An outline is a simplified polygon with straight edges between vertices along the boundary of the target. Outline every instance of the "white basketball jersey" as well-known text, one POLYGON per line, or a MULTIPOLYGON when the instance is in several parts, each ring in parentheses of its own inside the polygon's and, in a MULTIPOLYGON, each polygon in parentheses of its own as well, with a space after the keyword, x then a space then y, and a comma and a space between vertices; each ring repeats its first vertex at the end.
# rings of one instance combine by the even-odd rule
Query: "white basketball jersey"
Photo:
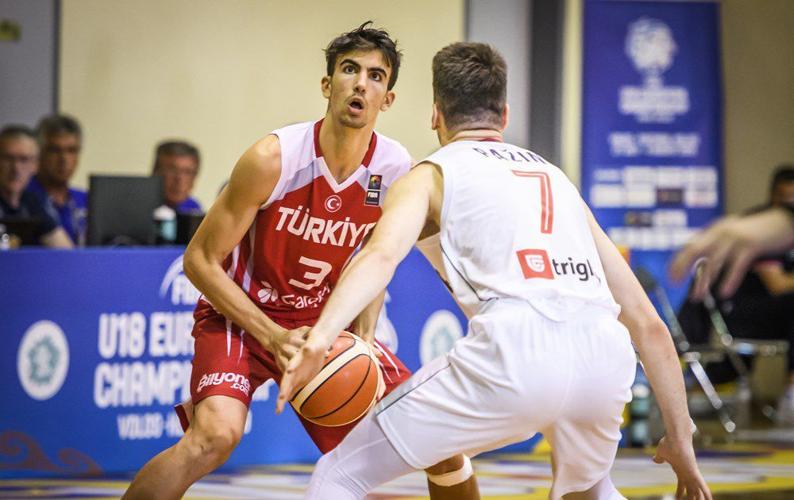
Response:
POLYGON ((448 285, 466 314, 471 318, 489 299, 514 298, 526 301, 547 318, 560 322, 585 306, 601 306, 617 316, 619 309, 609 290, 579 192, 560 169, 528 150, 502 142, 456 141, 438 150, 425 160, 442 167, 444 187, 440 234, 419 242, 418 246, 448 285))

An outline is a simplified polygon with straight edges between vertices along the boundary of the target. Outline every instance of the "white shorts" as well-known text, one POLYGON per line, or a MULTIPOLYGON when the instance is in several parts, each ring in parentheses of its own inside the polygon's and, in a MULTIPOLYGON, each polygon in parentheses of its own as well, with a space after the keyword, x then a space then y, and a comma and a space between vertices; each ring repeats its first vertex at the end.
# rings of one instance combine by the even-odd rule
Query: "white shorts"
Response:
POLYGON ((624 406, 631 398, 630 388, 635 375, 636 359, 627 330, 617 320, 612 312, 596 307, 589 307, 565 322, 550 321, 525 303, 511 300, 498 300, 488 305, 484 312, 472 318, 467 336, 456 343, 450 352, 425 366, 382 401, 375 409, 377 420, 390 442, 406 462, 417 469, 424 469, 460 452, 471 456, 528 438, 540 431, 550 441, 554 463, 554 481, 550 497, 557 498, 570 492, 586 490, 608 475, 617 450, 624 406))

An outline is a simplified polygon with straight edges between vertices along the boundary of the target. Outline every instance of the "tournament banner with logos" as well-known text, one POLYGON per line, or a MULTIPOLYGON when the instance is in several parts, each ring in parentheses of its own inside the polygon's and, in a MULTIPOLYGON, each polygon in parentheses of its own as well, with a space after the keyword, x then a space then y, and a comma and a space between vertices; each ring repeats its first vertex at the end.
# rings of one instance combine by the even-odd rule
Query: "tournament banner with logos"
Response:
MULTIPOLYGON (((188 398, 193 348, 191 315, 199 294, 182 272, 182 249, 168 249, 92 249, 72 251, 22 250, 0 253, 0 336, 4 345, 0 353, 0 373, 2 380, 0 415, 0 477, 44 476, 137 470, 153 456, 176 442, 183 433, 171 406, 188 398)), ((378 336, 413 370, 449 349, 454 341, 465 334, 466 319, 423 256, 414 250, 399 268, 388 289, 387 315, 378 322, 378 336)), ((256 391, 242 441, 227 463, 228 467, 256 464, 312 462, 320 456, 291 410, 278 417, 274 414, 277 389, 272 381, 256 391)))
POLYGON ((582 193, 600 223, 615 243, 630 249, 632 266, 645 268, 669 291, 675 305, 682 300, 686 290, 682 285, 668 283, 666 268, 673 252, 685 243, 690 236, 722 214, 721 76, 718 27, 718 5, 714 2, 686 2, 590 0, 585 2, 583 60, 582 193))

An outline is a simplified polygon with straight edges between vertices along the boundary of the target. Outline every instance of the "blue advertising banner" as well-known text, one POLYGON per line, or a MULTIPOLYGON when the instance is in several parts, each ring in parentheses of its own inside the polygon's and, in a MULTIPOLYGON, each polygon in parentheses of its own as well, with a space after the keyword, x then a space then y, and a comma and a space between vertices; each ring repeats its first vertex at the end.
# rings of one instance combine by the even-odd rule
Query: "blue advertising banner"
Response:
MULTIPOLYGON (((176 442, 183 433, 171 406, 188 398, 193 342, 191 335, 192 312, 199 294, 182 272, 182 249, 93 249, 72 251, 22 250, 0 253, 0 332, 4 348, 0 352, 0 375, 3 379, 0 410, 0 476, 79 474, 136 470, 154 455, 176 442)), ((413 370, 448 349, 465 331, 466 320, 426 260, 414 250, 399 268, 389 287, 388 317, 379 322, 378 336, 413 370)), ((315 461, 320 455, 290 410, 281 416, 274 415, 276 388, 271 381, 255 393, 244 437, 226 466, 315 461)))
POLYGON ((585 3, 583 68, 582 194, 613 241, 631 250, 632 265, 646 267, 673 296, 674 304, 680 302, 686 290, 667 281, 666 265, 671 256, 690 236, 722 213, 721 134, 721 78, 718 27, 718 5, 713 2, 667 2, 590 0, 585 3))

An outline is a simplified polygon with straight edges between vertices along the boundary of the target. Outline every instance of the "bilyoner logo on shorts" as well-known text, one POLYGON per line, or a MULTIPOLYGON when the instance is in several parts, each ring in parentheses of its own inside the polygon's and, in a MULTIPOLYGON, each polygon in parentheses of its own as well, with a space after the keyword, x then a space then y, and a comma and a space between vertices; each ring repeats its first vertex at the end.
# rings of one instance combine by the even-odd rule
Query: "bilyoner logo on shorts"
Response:
POLYGON ((247 396, 249 395, 251 386, 249 381, 245 376, 231 372, 216 372, 214 373, 206 374, 202 376, 199 382, 198 387, 196 392, 199 393, 207 386, 215 386, 223 384, 230 384, 230 388, 239 390, 247 396))

